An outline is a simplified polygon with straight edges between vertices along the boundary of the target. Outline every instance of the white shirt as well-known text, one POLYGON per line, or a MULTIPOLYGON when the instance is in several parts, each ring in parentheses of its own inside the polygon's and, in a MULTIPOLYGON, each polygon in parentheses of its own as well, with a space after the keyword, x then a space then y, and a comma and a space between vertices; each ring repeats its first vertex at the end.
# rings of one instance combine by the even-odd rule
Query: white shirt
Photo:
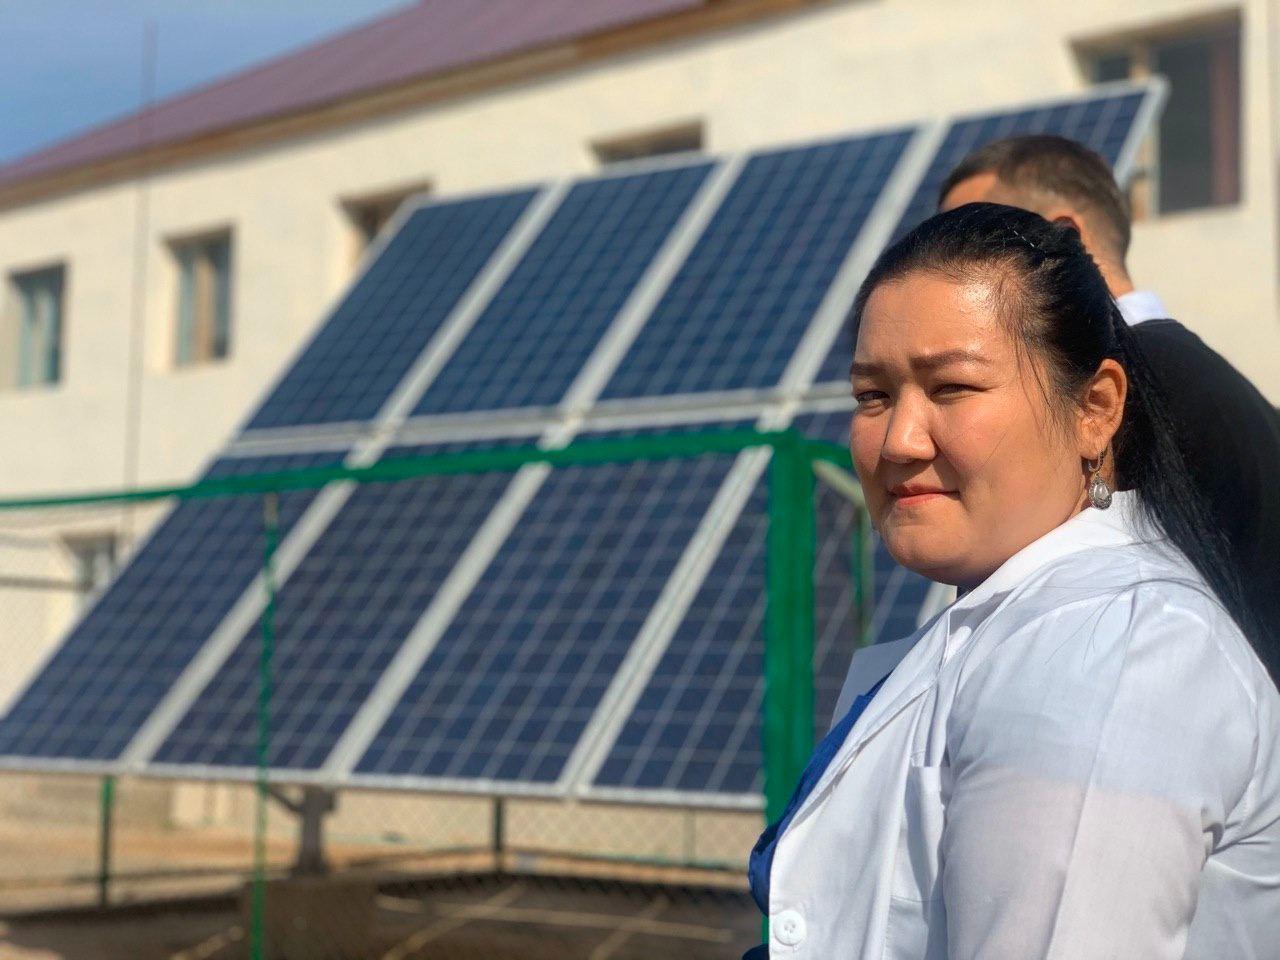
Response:
POLYGON ((1170 315, 1160 298, 1153 291, 1135 290, 1116 298, 1117 305, 1126 322, 1131 326, 1155 319, 1168 319, 1170 315))
POLYGON ((1250 647, 1185 558, 1140 525, 1131 493, 1118 493, 1110 511, 1088 509, 1023 550, 914 635, 905 656, 865 711, 778 843, 770 876, 770 957, 879 960, 1276 960, 1280 947, 1280 695, 1250 647))

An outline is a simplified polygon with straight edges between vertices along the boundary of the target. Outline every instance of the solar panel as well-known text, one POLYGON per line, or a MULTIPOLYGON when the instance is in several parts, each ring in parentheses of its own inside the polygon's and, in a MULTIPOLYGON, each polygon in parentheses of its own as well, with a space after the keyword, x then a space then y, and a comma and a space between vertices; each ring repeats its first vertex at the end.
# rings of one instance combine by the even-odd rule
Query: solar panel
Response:
POLYGON ((583 182, 573 187, 484 314, 417 404, 416 415, 552 405, 560 401, 711 169, 706 162, 684 167, 583 182))
MULTIPOLYGON (((0 723, 0 755, 101 760, 118 756, 178 676, 261 569, 264 548, 262 500, 258 497, 227 497, 183 502, 163 521, 130 564, 68 636, 0 723)), ((211 479, 339 463, 341 453, 217 460, 204 475, 211 479)), ((286 534, 315 497, 316 491, 291 491, 280 495, 280 530, 286 534)))
MULTIPOLYGON (((472 476, 434 476, 359 485, 282 587, 276 601, 269 764, 274 768, 312 769, 321 765, 509 482, 511 474, 491 473, 472 476)), ((248 768, 256 763, 260 630, 255 626, 243 638, 155 754, 155 763, 248 768)), ((474 448, 476 443, 391 448, 382 461, 474 448)), ((502 445, 488 440, 484 447, 502 445)))
POLYGON ((752 157, 601 396, 605 400, 743 389, 765 389, 775 387, 911 136, 905 130, 799 148, 772 151, 752 157))
POLYGON ((978 147, 999 139, 1030 134, 1054 134, 1075 140, 1098 152, 1109 164, 1115 165, 1134 127, 1134 121, 1148 91, 1129 88, 1112 93, 1097 94, 1085 98, 1051 103, 1005 112, 974 115, 954 121, 915 193, 895 232, 895 239, 937 211, 938 190, 953 168, 978 147))
POLYGON ((372 420, 534 197, 534 191, 525 190, 462 200, 437 202, 416 210, 362 275, 248 423, 247 429, 372 420))
MULTIPOLYGON (((766 586, 767 484, 763 479, 756 487, 711 570, 600 767, 593 785, 617 791, 672 791, 682 794, 758 794, 762 789, 762 730, 766 586)), ((826 729, 859 635, 853 569, 855 562, 854 507, 843 495, 819 483, 816 500, 818 541, 815 563, 815 730, 826 729)), ((877 640, 890 640, 911 633, 929 582, 897 566, 882 547, 877 544, 874 604, 877 640)), ((793 426, 804 434, 842 443, 847 434, 848 412, 804 415, 793 426)))
MULTIPOLYGON (((762 457, 710 454, 688 459, 557 468, 358 485, 344 501, 326 496, 292 539, 316 492, 282 494, 282 532, 294 558, 280 568, 269 763, 279 778, 345 784, 626 796, 744 806, 759 794, 768 482, 752 473, 762 457)), ((1045 106, 960 119, 938 140, 904 129, 714 161, 668 160, 551 187, 428 203, 407 217, 248 422, 255 456, 223 457, 209 476, 338 463, 343 454, 287 454, 314 442, 316 424, 378 422, 386 459, 503 443, 516 432, 552 444, 613 416, 646 433, 665 415, 691 429, 780 420, 781 387, 799 396, 868 253, 931 211, 940 178, 969 150, 994 137, 1042 129, 1078 137, 1115 162, 1131 155, 1157 93, 1114 87, 1045 106), (417 417, 399 426, 384 414, 389 397, 417 417), (573 384, 582 410, 558 408, 573 384), (581 385, 604 384, 595 407, 581 385)), ((188 502, 175 509, 0 720, 0 765, 125 769, 177 775, 244 777, 256 762, 259 632, 242 624, 263 551, 260 496, 188 502)), ((852 506, 843 494, 819 484, 816 569, 815 724, 826 727, 861 625, 855 594, 852 506)), ((879 641, 912 632, 927 586, 876 548, 871 631, 879 641)), ((848 411, 801 416, 800 430, 843 444, 848 411)), ((824 357, 818 389, 843 389, 850 350, 846 340, 824 357)))
MULTIPOLYGON (((1064 100, 1014 110, 979 114, 954 120, 893 233, 893 240, 899 239, 915 226, 937 212, 938 192, 952 170, 970 153, 990 142, 1007 137, 1031 134, 1053 134, 1079 141, 1097 152, 1113 167, 1121 157, 1125 147, 1143 132, 1135 123, 1145 102, 1154 95, 1151 89, 1124 86, 1102 90, 1078 99, 1064 100)), ((816 382, 847 382, 853 346, 849 331, 843 330, 821 369, 816 382)))
POLYGON ((552 472, 358 763, 356 774, 546 783, 557 779, 608 685, 734 461, 724 455, 685 460, 651 461, 558 469, 552 472))

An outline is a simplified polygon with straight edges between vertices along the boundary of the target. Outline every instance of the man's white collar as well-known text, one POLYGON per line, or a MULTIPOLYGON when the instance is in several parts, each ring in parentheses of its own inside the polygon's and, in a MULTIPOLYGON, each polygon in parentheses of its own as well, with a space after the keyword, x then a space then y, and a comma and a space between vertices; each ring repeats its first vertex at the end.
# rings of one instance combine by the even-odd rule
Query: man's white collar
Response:
POLYGON ((1117 305, 1126 322, 1131 326, 1151 320, 1168 318, 1170 314, 1156 293, 1146 290, 1135 290, 1116 298, 1117 305))

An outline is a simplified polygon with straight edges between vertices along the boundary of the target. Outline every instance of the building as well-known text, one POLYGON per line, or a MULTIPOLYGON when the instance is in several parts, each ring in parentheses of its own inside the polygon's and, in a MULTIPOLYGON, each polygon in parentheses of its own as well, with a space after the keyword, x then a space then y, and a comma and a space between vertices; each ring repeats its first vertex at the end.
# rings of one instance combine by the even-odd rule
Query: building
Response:
MULTIPOLYGON (((450 195, 551 178, 657 153, 736 150, 985 109, 1075 91, 1095 82, 1160 73, 1170 80, 1171 98, 1135 186, 1134 274, 1274 399, 1280 401, 1277 183, 1280 1, 1168 0, 1035 6, 1000 0, 954 6, 926 0, 618 0, 608 3, 428 0, 370 24, 0 167, 0 434, 10 455, 0 465, 0 497, 185 482, 234 430, 353 276, 363 250, 404 197, 421 192, 450 195)), ((100 583, 155 513, 119 510, 17 527, 0 517, 0 590, 19 633, 6 643, 2 701, 75 613, 78 595, 100 583)))

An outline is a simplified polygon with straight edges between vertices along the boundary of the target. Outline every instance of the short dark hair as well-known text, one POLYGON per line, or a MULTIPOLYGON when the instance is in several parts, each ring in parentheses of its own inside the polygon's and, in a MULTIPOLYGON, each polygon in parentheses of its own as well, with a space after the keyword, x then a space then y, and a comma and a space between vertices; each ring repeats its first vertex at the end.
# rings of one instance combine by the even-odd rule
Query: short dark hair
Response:
POLYGON ((1209 521, 1210 509, 1205 492, 1194 483, 1176 442, 1171 416, 1132 331, 1121 316, 1099 270, 1072 228, 1050 223, 1029 210, 992 203, 970 203, 929 218, 883 252, 869 272, 857 296, 850 319, 854 342, 871 294, 881 286, 922 271, 960 282, 978 280, 992 284, 997 308, 1019 347, 1043 363, 1045 398, 1059 409, 1078 394, 1106 357, 1116 360, 1125 369, 1129 383, 1123 419, 1114 440, 1116 473, 1121 487, 1136 490, 1141 513, 1185 554, 1241 628, 1273 675, 1280 671, 1280 638, 1266 637, 1256 626, 1260 615, 1242 593, 1243 570, 1234 548, 1220 529, 1209 521))
POLYGON ((1122 260, 1127 253, 1131 235, 1129 204, 1107 164, 1101 156, 1078 142, 1056 135, 1028 135, 997 140, 971 153, 953 169, 940 188, 939 204, 956 185, 976 175, 994 173, 1000 181, 1012 187, 1043 191, 1073 202, 1098 216, 1108 228, 1117 253, 1122 260))

